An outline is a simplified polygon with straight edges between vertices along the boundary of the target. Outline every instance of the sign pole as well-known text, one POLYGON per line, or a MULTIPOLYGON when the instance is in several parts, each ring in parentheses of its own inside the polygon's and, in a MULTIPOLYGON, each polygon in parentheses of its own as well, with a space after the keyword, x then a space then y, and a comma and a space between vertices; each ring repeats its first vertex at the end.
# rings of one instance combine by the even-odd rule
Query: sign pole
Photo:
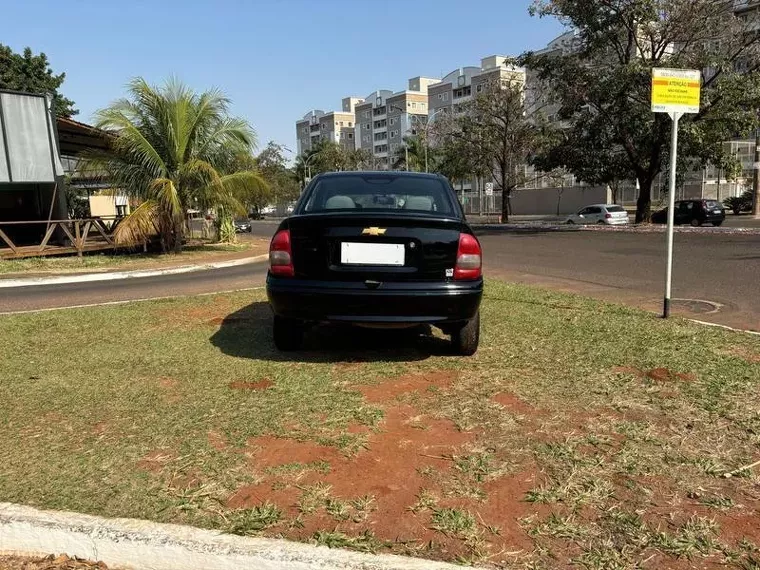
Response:
POLYGON ((668 113, 672 120, 672 127, 670 161, 670 170, 667 223, 666 279, 663 312, 663 318, 669 318, 671 310, 672 274, 673 269, 675 201, 677 170, 678 131, 680 118, 685 114, 695 114, 700 112, 701 92, 701 71, 695 70, 652 68, 652 112, 657 113, 668 113))
POLYGON ((678 129, 681 113, 673 111, 670 115, 672 119, 671 151, 670 158, 669 193, 668 200, 669 204, 667 222, 667 250, 665 294, 664 301, 663 318, 669 318, 670 314, 672 279, 674 232, 674 216, 676 185, 677 171, 677 159, 678 129))

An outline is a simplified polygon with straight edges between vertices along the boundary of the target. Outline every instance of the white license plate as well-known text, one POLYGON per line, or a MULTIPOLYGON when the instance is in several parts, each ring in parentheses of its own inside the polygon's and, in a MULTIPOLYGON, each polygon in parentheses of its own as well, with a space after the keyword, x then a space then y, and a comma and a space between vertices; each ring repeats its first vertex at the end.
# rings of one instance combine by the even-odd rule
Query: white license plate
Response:
POLYGON ((341 263, 348 265, 373 265, 396 266, 403 266, 405 262, 405 248, 404 244, 382 244, 347 242, 341 243, 341 263))
POLYGON ((716 214, 720 214, 721 212, 721 210, 713 210, 713 213, 716 214))

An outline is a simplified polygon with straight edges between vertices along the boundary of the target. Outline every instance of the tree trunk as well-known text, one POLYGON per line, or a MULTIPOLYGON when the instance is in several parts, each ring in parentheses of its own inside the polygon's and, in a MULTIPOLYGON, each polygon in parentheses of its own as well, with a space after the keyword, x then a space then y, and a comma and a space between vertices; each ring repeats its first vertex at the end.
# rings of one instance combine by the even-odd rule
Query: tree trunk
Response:
POLYGON ((508 223, 511 212, 511 190, 505 187, 502 192, 502 211, 501 213, 502 223, 508 223))
POLYGON ((652 179, 642 177, 638 179, 640 187, 639 194, 637 201, 637 207, 635 219, 635 223, 640 223, 649 222, 651 214, 651 193, 652 179))

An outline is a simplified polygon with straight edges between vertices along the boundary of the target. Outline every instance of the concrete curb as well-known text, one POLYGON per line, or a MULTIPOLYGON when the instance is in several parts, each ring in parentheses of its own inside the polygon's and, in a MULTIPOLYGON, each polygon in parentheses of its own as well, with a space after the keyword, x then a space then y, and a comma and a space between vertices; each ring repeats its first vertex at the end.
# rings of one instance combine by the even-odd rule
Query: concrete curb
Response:
POLYGON ((0 289, 31 286, 48 285, 54 285, 139 278, 179 274, 232 267, 261 262, 268 259, 268 254, 258 256, 220 262, 166 268, 166 269, 144 270, 64 275, 60 275, 52 277, 43 277, 12 279, 0 279, 0 289))
POLYGON ((240 537, 184 526, 155 523, 131 519, 110 519, 74 513, 47 511, 0 502, 0 553, 30 555, 64 554, 106 563, 110 568, 131 568, 143 570, 236 570, 242 568, 263 570, 456 570, 460 566, 392 555, 371 555, 274 539, 240 537))
MULTIPOLYGON (((533 232, 537 231, 552 232, 612 232, 658 234, 664 234, 667 227, 660 225, 650 225, 638 226, 634 225, 622 226, 582 225, 572 225, 538 222, 540 223, 504 224, 471 224, 474 230, 513 232, 533 232)), ((696 227, 675 226, 674 233, 714 234, 731 235, 760 235, 760 228, 696 227)))

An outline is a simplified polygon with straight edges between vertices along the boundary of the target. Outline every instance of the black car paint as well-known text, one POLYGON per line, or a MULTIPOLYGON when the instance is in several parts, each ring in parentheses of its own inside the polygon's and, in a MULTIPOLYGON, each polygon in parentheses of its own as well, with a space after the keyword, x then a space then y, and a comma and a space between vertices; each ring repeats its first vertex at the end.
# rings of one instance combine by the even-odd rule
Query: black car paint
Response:
MULTIPOLYGON (((674 225, 693 224, 695 220, 700 225, 707 223, 715 225, 721 225, 725 219, 725 209, 720 203, 714 208, 704 208, 705 200, 681 200, 675 202, 674 217, 674 225), (682 204, 687 204, 692 203, 692 208, 688 211, 681 207, 682 204), (714 214, 713 209, 720 209, 720 214, 714 214)), ((668 207, 652 214, 651 221, 655 223, 663 224, 667 223, 667 217, 668 207)))
MULTIPOLYGON (((460 233, 474 234, 467 223, 451 186, 441 177, 456 207, 455 214, 445 216, 397 211, 381 212, 302 213, 309 191, 307 187, 292 216, 280 223, 277 231, 290 230, 295 277, 267 276, 267 294, 275 315, 291 319, 320 322, 385 323, 429 323, 444 326, 465 323, 477 314, 483 291, 483 280, 455 281, 450 277, 456 261, 460 233), (340 263, 340 245, 342 241, 380 243, 403 243, 405 247, 405 265, 397 267, 377 266, 347 266, 340 263), (381 235, 367 235, 365 228, 380 227, 386 231, 381 235)), ((394 176, 435 176, 393 172, 394 176)))

